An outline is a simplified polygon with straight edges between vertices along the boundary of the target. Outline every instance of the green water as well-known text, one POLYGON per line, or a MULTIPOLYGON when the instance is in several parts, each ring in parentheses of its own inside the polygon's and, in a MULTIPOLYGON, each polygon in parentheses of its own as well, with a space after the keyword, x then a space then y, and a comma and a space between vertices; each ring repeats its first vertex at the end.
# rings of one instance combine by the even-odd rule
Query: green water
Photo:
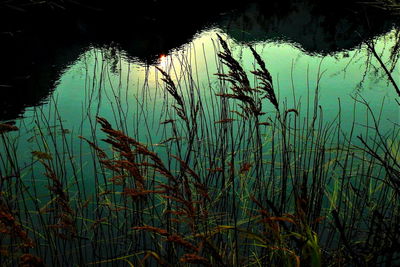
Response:
MULTIPOLYGON (((190 99, 192 95, 203 104, 205 117, 210 125, 221 119, 221 101, 214 95, 221 91, 221 82, 215 74, 227 71, 216 56, 221 49, 216 33, 226 39, 235 57, 249 74, 255 67, 255 61, 248 47, 235 41, 217 27, 199 32, 192 41, 160 57, 156 65, 146 65, 142 62, 128 57, 126 53, 115 48, 90 48, 65 70, 49 98, 40 107, 28 108, 16 124, 21 130, 11 135, 16 146, 16 156, 25 186, 35 189, 40 207, 48 201, 48 180, 44 174, 44 169, 30 152, 40 151, 52 154, 54 167, 73 200, 86 199, 96 190, 103 191, 105 184, 95 184, 99 181, 106 181, 110 172, 103 173, 89 146, 77 137, 82 136, 90 140, 99 140, 105 137, 95 120, 96 116, 104 117, 117 129, 122 130, 154 150, 166 164, 170 159, 162 141, 174 135, 172 129, 159 123, 171 119, 180 120, 173 108, 175 100, 166 92, 162 76, 156 67, 168 72, 184 99, 190 99), (85 192, 86 196, 79 196, 85 192)), ((325 56, 307 54, 299 45, 282 41, 265 42, 251 44, 263 58, 273 78, 274 86, 282 110, 296 109, 305 121, 311 121, 315 103, 321 107, 318 112, 326 124, 340 122, 342 134, 348 134, 354 125, 353 142, 357 144, 356 135, 366 135, 371 127, 375 127, 370 113, 365 105, 356 101, 365 101, 379 120, 378 130, 383 133, 388 133, 400 123, 400 116, 396 93, 376 60, 364 45, 351 50, 325 56)), ((376 38, 376 50, 390 67, 390 50, 396 43, 394 30, 376 38)), ((266 121, 275 114, 272 104, 264 99, 262 119, 266 121)), ((400 84, 400 69, 397 63, 393 68, 392 77, 400 84)), ((218 137, 212 140, 197 139, 199 146, 212 145, 218 137)), ((204 175, 208 163, 201 164, 203 159, 196 158, 200 170, 204 175)), ((262 134, 266 143, 272 133, 267 126, 262 134)), ((238 103, 231 101, 228 109, 239 111, 238 103)), ((108 145, 100 142, 99 146, 111 153, 108 145)), ((90 211, 85 218, 100 218, 90 211)), ((246 129, 243 125, 231 127, 236 131, 246 129)), ((181 136, 183 151, 185 147, 185 136, 181 136)), ((328 158, 324 165, 329 166, 328 158)), ((28 206, 30 211, 36 208, 28 206)), ((181 128, 178 133, 185 133, 181 128)), ((98 208, 93 200, 93 207, 98 208)), ((178 163, 171 168, 177 168, 178 163)))
MULTIPOLYGON (((125 131, 129 135, 157 150, 161 142, 172 135, 160 126, 160 122, 169 119, 178 119, 172 109, 173 101, 164 89, 160 74, 156 68, 128 58, 123 51, 112 48, 89 48, 81 57, 65 70, 57 84, 53 94, 39 107, 28 109, 17 123, 20 129, 18 141, 18 160, 23 167, 32 161, 31 151, 46 151, 52 154, 62 154, 60 162, 71 159, 76 165, 81 179, 92 187, 91 178, 94 172, 91 151, 88 145, 79 140, 78 136, 83 136, 91 140, 103 136, 95 122, 95 116, 105 117, 115 127, 125 131)), ((306 54, 298 45, 281 41, 266 42, 251 44, 262 56, 273 78, 275 90, 281 106, 287 109, 294 108, 300 111, 300 116, 309 118, 314 108, 315 94, 318 89, 318 103, 322 109, 324 122, 328 123, 337 119, 340 109, 340 120, 343 132, 349 132, 355 121, 354 137, 365 132, 367 125, 372 126, 372 120, 364 104, 356 103, 355 99, 366 101, 380 120, 379 130, 383 133, 390 131, 394 125, 400 123, 400 115, 395 92, 378 63, 363 45, 352 50, 324 56, 306 54)), ((222 35, 228 42, 236 58, 249 73, 256 66, 248 46, 237 43, 219 29, 203 30, 192 41, 160 57, 157 66, 169 73, 184 97, 190 95, 190 91, 194 90, 205 104, 209 121, 219 121, 219 105, 215 95, 219 90, 220 83, 214 74, 223 70, 216 54, 220 49, 216 34, 222 35)), ((395 43, 395 30, 376 38, 376 49, 385 62, 389 62, 390 50, 395 43)), ((273 107, 266 99, 262 106, 266 114, 263 118, 267 119, 273 113, 273 107)), ((391 75, 400 84, 400 69, 397 63, 391 75)), ((239 109, 233 104, 232 108, 239 109)))
MULTIPOLYGON (((364 120, 364 110, 357 110, 354 115, 354 98, 358 95, 365 99, 374 111, 379 112, 382 107, 382 130, 390 129, 392 123, 398 123, 400 116, 398 106, 395 101, 396 94, 378 63, 370 54, 365 46, 357 47, 352 50, 325 56, 307 54, 295 44, 280 42, 267 42, 253 43, 253 47, 261 54, 273 78, 275 87, 280 103, 290 108, 298 108, 304 112, 307 112, 307 105, 312 106, 314 95, 318 84, 319 102, 324 112, 324 116, 327 121, 334 119, 338 113, 340 101, 344 124, 352 123, 353 115, 361 124, 364 120)), ((88 118, 98 115, 110 119, 126 119, 128 123, 140 123, 146 119, 149 126, 158 124, 160 116, 162 116, 166 93, 163 89, 160 73, 152 66, 145 66, 142 62, 128 60, 123 51, 111 49, 89 48, 79 59, 66 69, 58 82, 53 94, 40 108, 31 108, 25 112, 23 122, 29 124, 35 112, 52 115, 55 105, 65 127, 74 133, 89 134, 91 129, 87 126, 88 118)), ((208 99, 219 89, 216 74, 220 66, 215 53, 220 50, 215 33, 222 34, 220 29, 211 29, 198 33, 191 42, 160 57, 158 66, 168 72, 185 94, 189 83, 195 83, 196 89, 208 99)), ((236 57, 246 70, 250 71, 254 69, 254 60, 249 49, 244 45, 239 44, 224 34, 236 57)), ((393 31, 376 38, 376 48, 384 60, 389 62, 390 50, 395 43, 394 36, 395 32, 393 31)), ((399 67, 397 63, 391 75, 399 82, 399 67)), ((265 111, 272 111, 272 106, 268 103, 264 103, 265 111)))

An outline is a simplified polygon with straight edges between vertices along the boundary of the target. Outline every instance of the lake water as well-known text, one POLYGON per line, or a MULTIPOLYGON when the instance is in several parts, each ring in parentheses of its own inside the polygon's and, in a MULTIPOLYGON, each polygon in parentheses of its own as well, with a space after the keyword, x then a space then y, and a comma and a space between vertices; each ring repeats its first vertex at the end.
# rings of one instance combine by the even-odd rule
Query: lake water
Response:
MULTIPOLYGON (((98 48, 90 47, 74 62, 64 70, 51 95, 37 108, 28 108, 23 115, 23 119, 16 122, 26 124, 29 129, 36 113, 51 115, 47 120, 52 121, 56 110, 63 123, 65 128, 85 136, 90 135, 89 119, 96 115, 115 121, 123 119, 127 122, 137 123, 146 118, 153 128, 161 121, 166 92, 163 88, 162 75, 154 67, 158 67, 168 72, 185 95, 190 83, 196 83, 196 89, 207 99, 213 97, 218 90, 218 78, 216 74, 221 66, 216 55, 220 50, 217 34, 222 35, 228 42, 235 56, 248 72, 254 69, 254 59, 248 47, 232 39, 220 28, 210 28, 200 32, 189 42, 160 56, 155 65, 148 65, 137 59, 128 58, 125 51, 114 48, 98 48)), ((340 102, 344 125, 349 125, 355 120, 361 124, 365 123, 366 111, 361 105, 354 111, 355 99, 364 99, 376 113, 382 112, 381 130, 385 131, 390 129, 394 123, 399 123, 399 108, 396 102, 396 93, 376 59, 371 54, 365 44, 352 49, 327 55, 309 54, 298 44, 283 40, 250 43, 266 62, 266 66, 272 75, 279 102, 288 107, 306 111, 307 107, 313 105, 315 90, 319 90, 318 98, 326 120, 331 121, 338 115, 340 102)), ((386 63, 390 60, 391 48, 395 46, 397 31, 394 29, 375 38, 376 49, 386 63)), ((392 75, 397 83, 399 80, 399 65, 395 64, 392 75)), ((272 111, 273 107, 266 101, 265 111, 272 111)))
MULTIPOLYGON (((52 146, 63 149, 62 154, 67 154, 65 139, 70 142, 68 150, 76 160, 85 163, 80 172, 84 180, 91 184, 85 177, 90 177, 94 171, 90 163, 91 157, 90 148, 79 141, 78 136, 94 138, 93 133, 102 136, 95 122, 95 116, 107 118, 117 128, 121 129, 154 149, 164 140, 172 135, 161 128, 160 122, 170 119, 178 119, 172 111, 173 100, 165 91, 161 74, 156 68, 160 68, 168 72, 184 96, 189 96, 192 89, 208 104, 209 120, 218 121, 219 117, 215 94, 219 92, 219 80, 215 74, 221 70, 221 65, 216 54, 221 50, 217 34, 226 39, 232 50, 234 55, 248 72, 254 69, 254 59, 248 47, 232 39, 221 28, 210 28, 199 32, 191 41, 159 57, 153 65, 146 64, 138 59, 128 57, 125 51, 112 47, 101 48, 90 47, 75 61, 63 71, 50 96, 37 107, 27 108, 20 119, 15 122, 20 129, 18 140, 18 160, 23 166, 31 162, 31 151, 47 151, 53 154, 57 153, 52 146)), ((359 134, 365 133, 366 125, 372 126, 371 115, 364 104, 357 103, 356 99, 367 102, 374 113, 380 116, 380 131, 385 134, 400 122, 399 106, 396 102, 396 93, 376 60, 363 44, 352 49, 325 55, 307 53, 300 45, 286 40, 269 40, 250 43, 265 61, 266 65, 272 76, 279 103, 287 109, 294 108, 300 111, 300 115, 304 117, 313 111, 315 93, 318 87, 318 102, 322 109, 325 123, 333 122, 338 117, 340 109, 342 129, 347 135, 355 122, 354 139, 359 134)), ((389 62, 391 48, 396 44, 398 31, 394 29, 375 37, 376 49, 385 62, 389 62)), ((266 120, 273 111, 273 107, 266 99, 263 105, 266 120)), ((392 75, 399 84, 400 69, 397 63, 393 70, 392 75)))
MULTIPOLYGON (((111 183, 106 181, 110 172, 102 172, 92 149, 79 136, 98 141, 98 145, 117 158, 116 152, 99 140, 106 136, 96 122, 96 117, 106 118, 113 126, 146 145, 150 150, 155 151, 164 162, 178 170, 179 164, 172 165, 170 154, 178 154, 182 159, 186 155, 185 151, 189 146, 185 141, 191 139, 174 107, 176 100, 167 92, 160 69, 168 73, 188 107, 201 107, 204 117, 198 119, 199 125, 196 144, 189 147, 199 155, 205 155, 208 148, 214 149, 215 143, 222 142, 217 135, 223 127, 219 120, 229 118, 234 118, 231 136, 232 140, 239 140, 238 155, 239 161, 252 159, 250 144, 244 142, 238 134, 253 135, 251 126, 246 126, 247 120, 235 114, 242 112, 238 101, 230 101, 224 107, 218 93, 229 93, 229 86, 221 81, 216 74, 228 72, 228 68, 222 64, 218 56, 222 49, 218 35, 228 43, 234 57, 246 71, 252 85, 258 83, 251 73, 257 67, 249 45, 261 55, 272 77, 275 91, 281 110, 295 110, 303 126, 309 125, 316 111, 323 125, 341 126, 336 141, 358 144, 357 135, 374 136, 375 127, 387 137, 386 142, 397 142, 400 119, 400 108, 396 92, 379 62, 380 59, 390 71, 395 83, 400 84, 399 44, 400 30, 395 24, 383 27, 364 38, 359 38, 361 31, 356 23, 334 22, 329 26, 324 25, 324 16, 314 16, 305 5, 299 4, 291 15, 281 14, 269 17, 253 5, 242 11, 219 15, 218 23, 210 23, 200 29, 190 38, 158 53, 149 55, 150 59, 140 56, 146 42, 141 40, 128 44, 117 40, 107 44, 96 43, 61 48, 55 59, 63 64, 41 63, 50 70, 34 74, 26 84, 28 89, 35 89, 17 97, 13 96, 11 91, 4 93, 15 107, 1 108, 0 121, 12 121, 21 130, 11 133, 2 143, 1 152, 13 151, 11 156, 17 163, 24 186, 34 189, 37 200, 43 206, 48 200, 48 180, 43 174, 44 168, 30 152, 39 151, 51 154, 53 167, 74 200, 81 200, 81 194, 102 193, 111 183), (177 120, 177 130, 161 122, 177 120), (184 141, 175 145, 168 145, 171 137, 184 141), (366 42, 373 44, 379 59, 372 53, 366 42), (335 34, 330 34, 331 27, 335 29, 335 34)), ((268 145, 276 133, 266 126, 262 131, 262 160, 269 161, 268 145)), ((262 103, 262 121, 274 122, 276 113, 274 106, 265 98, 262 103)), ((191 160, 203 175, 213 166, 200 157, 191 160)), ((2 157, 0 174, 11 175, 18 169, 6 163, 2 157)), ((88 220, 99 217, 85 210, 88 220)), ((13 88, 5 84, 1 88, 13 88)), ((329 168, 329 164, 324 162, 324 167, 329 168)), ((235 155, 236 151, 224 159, 235 155)))

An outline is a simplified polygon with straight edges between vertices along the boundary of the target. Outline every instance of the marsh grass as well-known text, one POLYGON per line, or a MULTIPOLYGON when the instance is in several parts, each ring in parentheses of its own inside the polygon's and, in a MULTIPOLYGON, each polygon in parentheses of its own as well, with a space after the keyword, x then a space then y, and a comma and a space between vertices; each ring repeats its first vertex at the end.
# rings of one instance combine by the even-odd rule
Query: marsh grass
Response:
MULTIPOLYGON (((164 88, 164 104, 160 117, 155 119, 157 126, 152 129, 146 94, 137 104, 134 130, 127 126, 128 112, 121 106, 123 95, 113 88, 111 96, 116 102, 112 118, 99 117, 99 107, 90 107, 85 117, 91 128, 90 136, 81 128, 81 139, 74 138, 65 128, 55 104, 52 120, 39 110, 35 114, 35 130, 33 139, 37 149, 32 151, 30 162, 22 167, 16 154, 18 134, 17 126, 0 124, 1 155, 0 214, 1 239, 0 264, 5 266, 17 264, 67 266, 71 265, 184 266, 194 264, 206 266, 357 266, 395 265, 399 262, 400 218, 399 209, 399 130, 396 124, 391 133, 380 133, 379 118, 361 97, 355 98, 355 104, 365 107, 372 121, 361 135, 355 137, 356 120, 350 129, 343 129, 341 111, 333 121, 325 121, 323 109, 318 102, 319 72, 311 111, 302 111, 300 102, 291 106, 278 98, 271 74, 255 48, 250 47, 254 60, 254 69, 249 72, 234 57, 227 42, 218 35, 217 74, 218 82, 206 88, 213 96, 206 98, 193 70, 185 60, 180 61, 183 71, 178 80, 173 77, 173 67, 168 71, 158 68, 160 88, 164 88), (91 154, 82 161, 84 146, 91 147, 91 154), (144 126, 147 137, 143 141, 137 129, 144 126), (273 112, 264 112, 271 107, 273 112)), ((88 93, 88 103, 94 103, 101 95, 93 90, 88 93)))

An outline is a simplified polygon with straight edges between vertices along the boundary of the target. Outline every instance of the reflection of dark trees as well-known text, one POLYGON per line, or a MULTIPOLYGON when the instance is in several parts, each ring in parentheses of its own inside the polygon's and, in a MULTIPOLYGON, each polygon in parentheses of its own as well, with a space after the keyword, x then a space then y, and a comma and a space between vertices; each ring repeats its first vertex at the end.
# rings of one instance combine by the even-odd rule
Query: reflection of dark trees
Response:
POLYGON ((389 63, 385 62, 385 59, 381 56, 382 54, 377 51, 374 40, 368 40, 364 42, 368 48, 369 54, 368 58, 372 58, 376 60, 379 64, 377 70, 377 77, 379 74, 379 72, 382 72, 389 82, 394 88, 398 96, 400 97, 400 87, 399 89, 400 84, 395 80, 394 73, 395 67, 397 63, 399 57, 398 52, 399 54, 398 46, 399 48, 399 42, 398 35, 399 29, 397 29, 395 35, 396 41, 393 47, 389 47, 385 49, 390 49, 390 56, 389 63))
POLYGON ((388 16, 387 14, 378 9, 374 9, 369 6, 359 4, 351 1, 347 1, 341 5, 339 1, 333 5, 323 5, 318 2, 313 0, 303 1, 286 1, 272 2, 268 1, 253 3, 250 11, 239 12, 230 18, 226 19, 224 25, 231 36, 240 41, 263 41, 267 39, 278 39, 282 38, 300 44, 302 48, 310 53, 326 54, 341 50, 351 49, 364 40, 388 31, 394 23, 398 22, 398 18, 388 16))
MULTIPOLYGON (((387 81, 387 85, 393 88, 400 97, 399 81, 394 69, 398 66, 400 55, 400 28, 396 28, 391 36, 391 41, 392 45, 385 44, 383 47, 376 47, 376 41, 372 39, 365 39, 362 43, 364 49, 359 52, 354 54, 349 60, 349 64, 354 61, 359 62, 359 61, 363 62, 363 69, 359 70, 363 72, 363 77, 356 87, 356 90, 363 91, 365 87, 364 85, 367 79, 376 83, 380 81, 387 81)), ((345 73, 348 65, 343 70, 345 73)))
POLYGON ((397 28, 395 34, 395 44, 391 49, 390 64, 391 62, 390 71, 391 72, 393 72, 396 66, 398 66, 398 62, 400 58, 400 28, 397 28))
MULTIPOLYGON (((338 1, 335 5, 326 7, 316 0, 292 1, 287 0, 265 1, 250 1, 255 3, 243 9, 244 1, 212 1, 206 0, 195 6, 187 1, 122 1, 109 5, 110 1, 43 1, 49 5, 26 5, 29 1, 12 1, 16 8, 12 9, 0 1, 0 36, 2 43, 0 74, 0 120, 15 119, 26 107, 40 104, 50 94, 66 67, 74 62, 89 46, 106 47, 110 58, 116 46, 129 57, 138 58, 143 62, 152 63, 160 53, 164 53, 187 42, 198 30, 211 23, 225 27, 230 35, 239 41, 265 40, 270 38, 285 37, 298 43, 309 52, 324 53, 347 49, 358 45, 362 40, 387 31, 393 22, 381 19, 382 14, 360 6, 355 6, 346 1, 346 9, 338 1), (59 7, 64 4, 65 10, 59 7), (20 8, 27 9, 23 13, 20 8)), ((398 61, 400 47, 393 47, 393 63, 398 61)))

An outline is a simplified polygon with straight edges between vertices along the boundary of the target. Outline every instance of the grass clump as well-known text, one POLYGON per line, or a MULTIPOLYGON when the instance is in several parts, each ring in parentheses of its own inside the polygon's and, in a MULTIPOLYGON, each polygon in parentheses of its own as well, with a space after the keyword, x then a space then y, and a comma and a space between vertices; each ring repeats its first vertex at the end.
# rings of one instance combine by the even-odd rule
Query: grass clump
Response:
POLYGON ((157 147, 128 134, 128 127, 115 127, 105 118, 96 115, 91 138, 85 135, 80 140, 91 148, 93 170, 90 189, 83 178, 84 165, 75 158, 61 119, 57 120, 61 128, 61 143, 57 143, 53 129, 47 124, 52 144, 46 139, 43 128, 38 129, 37 143, 41 149, 32 151, 30 187, 15 154, 16 148, 9 132, 18 130, 15 126, 0 124, 0 136, 4 149, 1 155, 0 213, 2 265, 68 265, 187 266, 191 265, 216 266, 353 266, 396 265, 399 260, 399 195, 398 126, 388 136, 379 131, 378 122, 367 103, 359 98, 358 103, 366 107, 373 119, 374 127, 368 127, 366 135, 353 136, 354 131, 345 134, 341 124, 341 113, 333 122, 325 122, 316 91, 313 111, 304 116, 298 105, 290 107, 278 99, 271 75, 261 57, 254 48, 250 47, 256 67, 249 74, 234 57, 227 43, 218 35, 222 49, 219 53, 218 85, 211 100, 205 100, 194 77, 188 72, 186 78, 176 82, 166 70, 158 69, 169 102, 158 123, 164 132, 157 147), (46 185, 46 194, 38 192, 38 184, 46 185), (271 106, 274 112, 266 112, 266 105, 271 106), (39 180, 38 170, 45 179, 39 180))

